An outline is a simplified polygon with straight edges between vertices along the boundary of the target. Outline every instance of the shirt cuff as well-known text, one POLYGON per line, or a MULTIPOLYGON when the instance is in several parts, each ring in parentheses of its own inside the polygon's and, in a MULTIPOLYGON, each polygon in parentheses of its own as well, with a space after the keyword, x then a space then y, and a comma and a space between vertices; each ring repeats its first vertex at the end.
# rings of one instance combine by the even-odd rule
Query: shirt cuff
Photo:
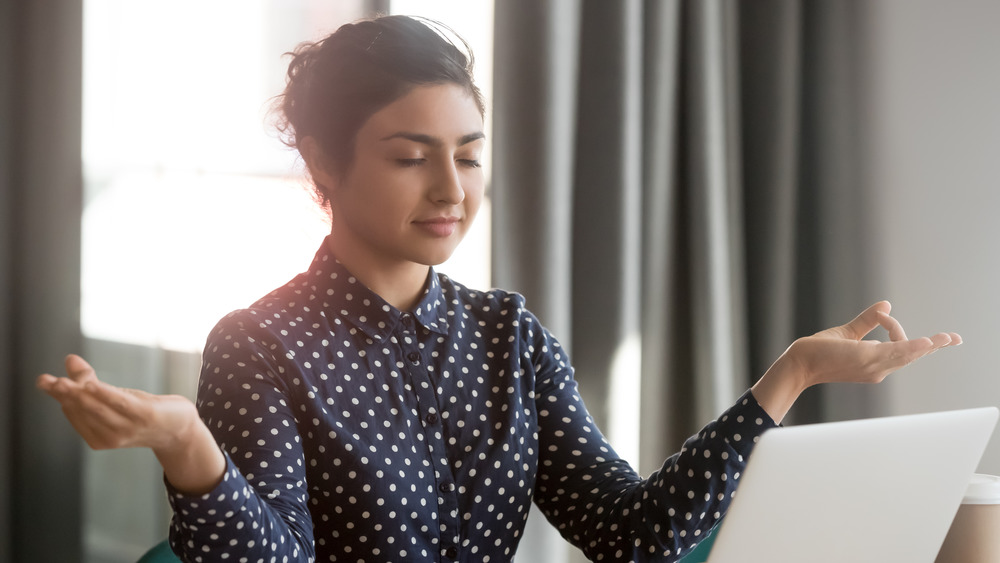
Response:
POLYGON ((226 463, 226 469, 222 479, 216 487, 207 493, 199 495, 191 495, 178 490, 164 477, 164 483, 167 490, 169 503, 175 513, 185 515, 181 522, 197 522, 201 524, 222 520, 236 512, 244 505, 249 496, 249 485, 229 456, 223 451, 226 463))
POLYGON ((738 399, 738 400, 717 419, 716 431, 725 437, 727 444, 744 457, 747 457, 761 435, 766 431, 779 426, 761 406, 757 401, 749 389, 738 399))

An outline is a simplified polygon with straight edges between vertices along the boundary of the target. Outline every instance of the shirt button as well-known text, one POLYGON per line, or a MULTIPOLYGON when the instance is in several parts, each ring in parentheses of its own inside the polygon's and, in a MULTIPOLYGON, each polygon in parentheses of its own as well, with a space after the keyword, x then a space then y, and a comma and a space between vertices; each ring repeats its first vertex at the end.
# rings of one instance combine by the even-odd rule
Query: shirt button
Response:
POLYGON ((420 356, 418 352, 413 351, 413 352, 408 352, 407 357, 412 364, 417 366, 420 362, 420 356))
POLYGON ((412 315, 408 313, 401 314, 401 319, 403 323, 406 328, 413 328, 413 319, 412 315))
POLYGON ((427 423, 432 425, 438 422, 438 415, 435 413, 431 412, 426 415, 425 420, 427 423))
POLYGON ((456 547, 451 546, 444 550, 444 556, 452 559, 456 559, 458 555, 458 551, 456 547))
POLYGON ((453 491, 454 490, 454 486, 452 483, 448 482, 442 482, 439 486, 439 488, 440 492, 445 493, 449 493, 453 491))

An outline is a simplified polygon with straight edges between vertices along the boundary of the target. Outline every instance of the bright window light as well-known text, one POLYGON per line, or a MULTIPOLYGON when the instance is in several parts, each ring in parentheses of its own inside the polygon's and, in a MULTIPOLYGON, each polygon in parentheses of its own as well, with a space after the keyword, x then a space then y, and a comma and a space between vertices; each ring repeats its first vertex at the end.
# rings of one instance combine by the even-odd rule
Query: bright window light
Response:
MULTIPOLYGON (((298 156, 279 142, 267 119, 268 100, 282 91, 288 59, 281 56, 302 41, 319 38, 362 15, 363 0, 255 0, 173 1, 89 0, 84 3, 84 139, 85 206, 83 219, 82 328, 86 337, 176 350, 199 351, 213 324, 231 310, 244 307, 305 269, 330 226, 315 202, 298 156)), ((393 2, 392 9, 443 21, 474 42, 480 66, 480 84, 488 96, 491 52, 492 2, 408 2, 393 2), (449 13, 439 13, 442 5, 453 6, 449 13)), ((489 206, 486 202, 471 233, 452 259, 439 269, 472 287, 489 287, 489 206)))

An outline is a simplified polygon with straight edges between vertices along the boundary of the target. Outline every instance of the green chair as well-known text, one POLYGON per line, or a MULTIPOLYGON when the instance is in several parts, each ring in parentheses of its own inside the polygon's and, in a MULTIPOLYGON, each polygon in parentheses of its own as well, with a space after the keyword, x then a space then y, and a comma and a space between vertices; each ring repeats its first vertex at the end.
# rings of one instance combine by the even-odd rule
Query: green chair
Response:
POLYGON ((136 563, 180 563, 179 559, 172 551, 167 540, 163 540, 144 554, 136 563))
POLYGON ((714 543, 716 526, 696 547, 693 551, 680 560, 680 563, 704 563, 707 559, 713 543, 714 543))

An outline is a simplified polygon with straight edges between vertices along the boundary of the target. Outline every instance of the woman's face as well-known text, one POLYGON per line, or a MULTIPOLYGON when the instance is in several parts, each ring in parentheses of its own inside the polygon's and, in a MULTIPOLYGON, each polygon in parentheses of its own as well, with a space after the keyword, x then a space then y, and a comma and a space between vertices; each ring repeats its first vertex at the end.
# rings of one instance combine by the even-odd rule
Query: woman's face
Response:
POLYGON ((421 86, 372 115, 356 134, 353 163, 345 175, 328 179, 333 221, 333 240, 338 253, 349 253, 357 258, 391 267, 406 262, 428 265, 440 264, 448 258, 467 232, 481 204, 485 183, 480 161, 484 145, 483 120, 475 101, 461 86, 451 84, 421 86))

